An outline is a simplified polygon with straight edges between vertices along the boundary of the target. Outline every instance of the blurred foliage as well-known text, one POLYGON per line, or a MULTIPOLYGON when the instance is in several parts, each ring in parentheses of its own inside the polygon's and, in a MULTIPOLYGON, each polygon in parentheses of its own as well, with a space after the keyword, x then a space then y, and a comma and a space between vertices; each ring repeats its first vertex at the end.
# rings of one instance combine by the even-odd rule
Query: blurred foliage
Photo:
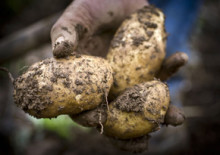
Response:
POLYGON ((82 130, 86 132, 90 131, 90 128, 86 128, 79 125, 72 121, 71 118, 65 115, 61 115, 56 118, 48 119, 38 119, 31 117, 30 117, 34 124, 35 124, 36 128, 49 130, 57 133, 62 137, 68 139, 72 138, 70 137, 71 133, 71 129, 74 127, 76 128, 80 128, 82 130))

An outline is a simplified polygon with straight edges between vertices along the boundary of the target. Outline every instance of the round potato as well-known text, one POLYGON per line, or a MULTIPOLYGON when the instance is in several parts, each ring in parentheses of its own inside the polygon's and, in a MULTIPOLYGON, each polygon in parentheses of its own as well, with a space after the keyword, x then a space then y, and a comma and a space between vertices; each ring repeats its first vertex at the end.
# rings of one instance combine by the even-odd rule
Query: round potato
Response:
POLYGON ((152 6, 146 6, 133 14, 128 18, 124 21, 117 31, 111 43, 107 57, 108 62, 111 64, 114 73, 113 74, 114 82, 112 87, 110 93, 111 98, 114 98, 120 94, 124 90, 129 87, 139 83, 145 82, 153 79, 160 68, 165 56, 166 40, 167 35, 165 31, 164 24, 165 17, 162 11, 152 6))
POLYGON ((104 128, 104 133, 108 136, 117 138, 122 139, 129 139, 138 137, 142 136, 159 129, 159 123, 163 123, 165 115, 169 105, 170 99, 168 87, 164 83, 155 80, 144 83, 139 84, 129 88, 124 92, 114 101, 109 106, 109 110, 107 113, 107 120, 105 124, 103 124, 104 128))
POLYGON ((55 117, 61 114, 77 114, 83 111, 93 109, 97 107, 100 103, 105 102, 106 95, 107 95, 113 82, 112 71, 110 66, 107 61, 101 58, 83 55, 74 55, 69 57, 60 59, 51 58, 40 62, 36 63, 29 68, 28 71, 16 79, 14 83, 14 100, 16 104, 26 112, 35 117, 40 118, 50 118, 55 117))

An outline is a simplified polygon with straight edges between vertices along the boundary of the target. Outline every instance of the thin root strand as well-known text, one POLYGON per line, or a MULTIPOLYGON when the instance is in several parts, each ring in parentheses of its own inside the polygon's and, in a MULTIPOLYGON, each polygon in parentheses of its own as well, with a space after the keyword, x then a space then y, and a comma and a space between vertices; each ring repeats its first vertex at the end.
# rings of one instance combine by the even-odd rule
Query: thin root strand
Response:
POLYGON ((105 92, 105 97, 107 109, 109 112, 109 105, 107 97, 107 92, 105 92))
POLYGON ((8 73, 9 79, 10 79, 12 83, 14 83, 14 79, 12 75, 8 70, 7 68, 1 67, 0 66, 0 70, 1 70, 8 73))
POLYGON ((99 123, 101 127, 100 135, 101 134, 103 134, 103 125, 101 121, 102 117, 101 111, 99 111, 99 123))

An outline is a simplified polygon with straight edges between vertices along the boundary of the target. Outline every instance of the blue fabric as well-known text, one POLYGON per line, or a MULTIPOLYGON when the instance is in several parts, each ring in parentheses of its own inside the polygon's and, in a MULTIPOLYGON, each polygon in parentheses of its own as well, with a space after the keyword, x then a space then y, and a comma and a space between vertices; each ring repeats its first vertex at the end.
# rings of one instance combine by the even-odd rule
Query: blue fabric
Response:
POLYGON ((166 16, 165 26, 168 33, 169 34, 167 42, 167 55, 171 55, 173 53, 177 51, 181 51, 186 52, 190 57, 190 50, 187 44, 188 41, 193 27, 195 24, 196 19, 198 15, 198 11, 200 6, 202 2, 202 0, 149 0, 150 4, 152 4, 163 10, 166 16))
MULTIPOLYGON (((167 50, 167 56, 171 55, 177 51, 185 52, 189 57, 189 59, 191 58, 190 49, 188 43, 190 36, 192 30, 195 25, 196 20, 198 16, 199 7, 200 7, 203 0, 149 0, 149 3, 154 5, 159 8, 163 11, 166 17, 165 26, 168 34, 167 47, 166 52, 167 50)), ((182 81, 183 81, 182 77, 177 76, 168 81, 168 84, 170 89, 171 99, 176 105, 180 105, 180 100, 178 100, 176 96, 178 95, 179 90, 182 86, 183 85, 182 81)))

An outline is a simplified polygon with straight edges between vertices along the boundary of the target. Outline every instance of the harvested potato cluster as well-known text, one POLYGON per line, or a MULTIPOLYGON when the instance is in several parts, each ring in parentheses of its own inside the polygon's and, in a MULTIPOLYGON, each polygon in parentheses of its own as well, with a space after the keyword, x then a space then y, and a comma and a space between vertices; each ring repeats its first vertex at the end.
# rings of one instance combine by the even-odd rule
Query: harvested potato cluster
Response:
POLYGON ((148 133, 149 134, 159 129, 161 124, 169 124, 174 126, 182 124, 185 118, 183 113, 173 106, 170 107, 170 98, 168 86, 159 80, 155 80, 155 77, 162 80, 169 78, 173 74, 182 66, 186 63, 188 59, 187 55, 181 52, 178 52, 170 56, 168 59, 164 60, 165 55, 166 41, 167 34, 164 28, 164 16, 160 9, 150 6, 143 8, 132 15, 124 21, 117 31, 111 43, 107 57, 107 59, 113 70, 113 75, 114 81, 109 94, 108 98, 110 102, 108 108, 99 107, 94 110, 84 112, 77 115, 71 115, 71 118, 75 121, 84 126, 91 127, 98 127, 101 133, 103 132, 113 143, 121 149, 133 152, 141 152, 147 148, 148 133))
POLYGON ((108 93, 112 84, 113 80, 112 75, 112 70, 107 61, 101 58, 83 55, 77 55, 73 56, 69 56, 68 58, 59 59, 51 58, 37 63, 31 66, 26 73, 21 76, 15 80, 14 99, 16 104, 20 107, 26 112, 38 118, 48 118, 55 117, 62 114, 77 114, 81 112, 86 110, 90 110, 96 108, 100 104, 106 101, 105 97, 108 93))
POLYGON ((169 93, 168 86, 155 78, 167 79, 171 72, 167 73, 166 71, 175 71, 186 62, 188 57, 181 52, 169 58, 169 61, 164 61, 167 35, 164 28, 164 22, 165 18, 162 11, 152 6, 147 6, 130 15, 121 25, 117 31, 111 43, 107 57, 107 60, 97 57, 75 54, 61 58, 53 58, 42 61, 31 66, 28 71, 15 80, 14 99, 16 104, 26 112, 38 118, 51 118, 63 114, 67 114, 76 122, 87 127, 96 127, 119 146, 126 150, 132 151, 132 147, 135 146, 132 152, 138 152, 147 148, 146 144, 134 145, 133 140, 139 143, 145 142, 149 139, 148 134, 159 129, 161 124, 168 124, 163 120, 167 120, 171 125, 180 125, 184 120, 184 116, 180 111, 172 115, 175 108, 169 108, 170 97, 169 93), (166 114, 169 109, 169 116, 166 114))

